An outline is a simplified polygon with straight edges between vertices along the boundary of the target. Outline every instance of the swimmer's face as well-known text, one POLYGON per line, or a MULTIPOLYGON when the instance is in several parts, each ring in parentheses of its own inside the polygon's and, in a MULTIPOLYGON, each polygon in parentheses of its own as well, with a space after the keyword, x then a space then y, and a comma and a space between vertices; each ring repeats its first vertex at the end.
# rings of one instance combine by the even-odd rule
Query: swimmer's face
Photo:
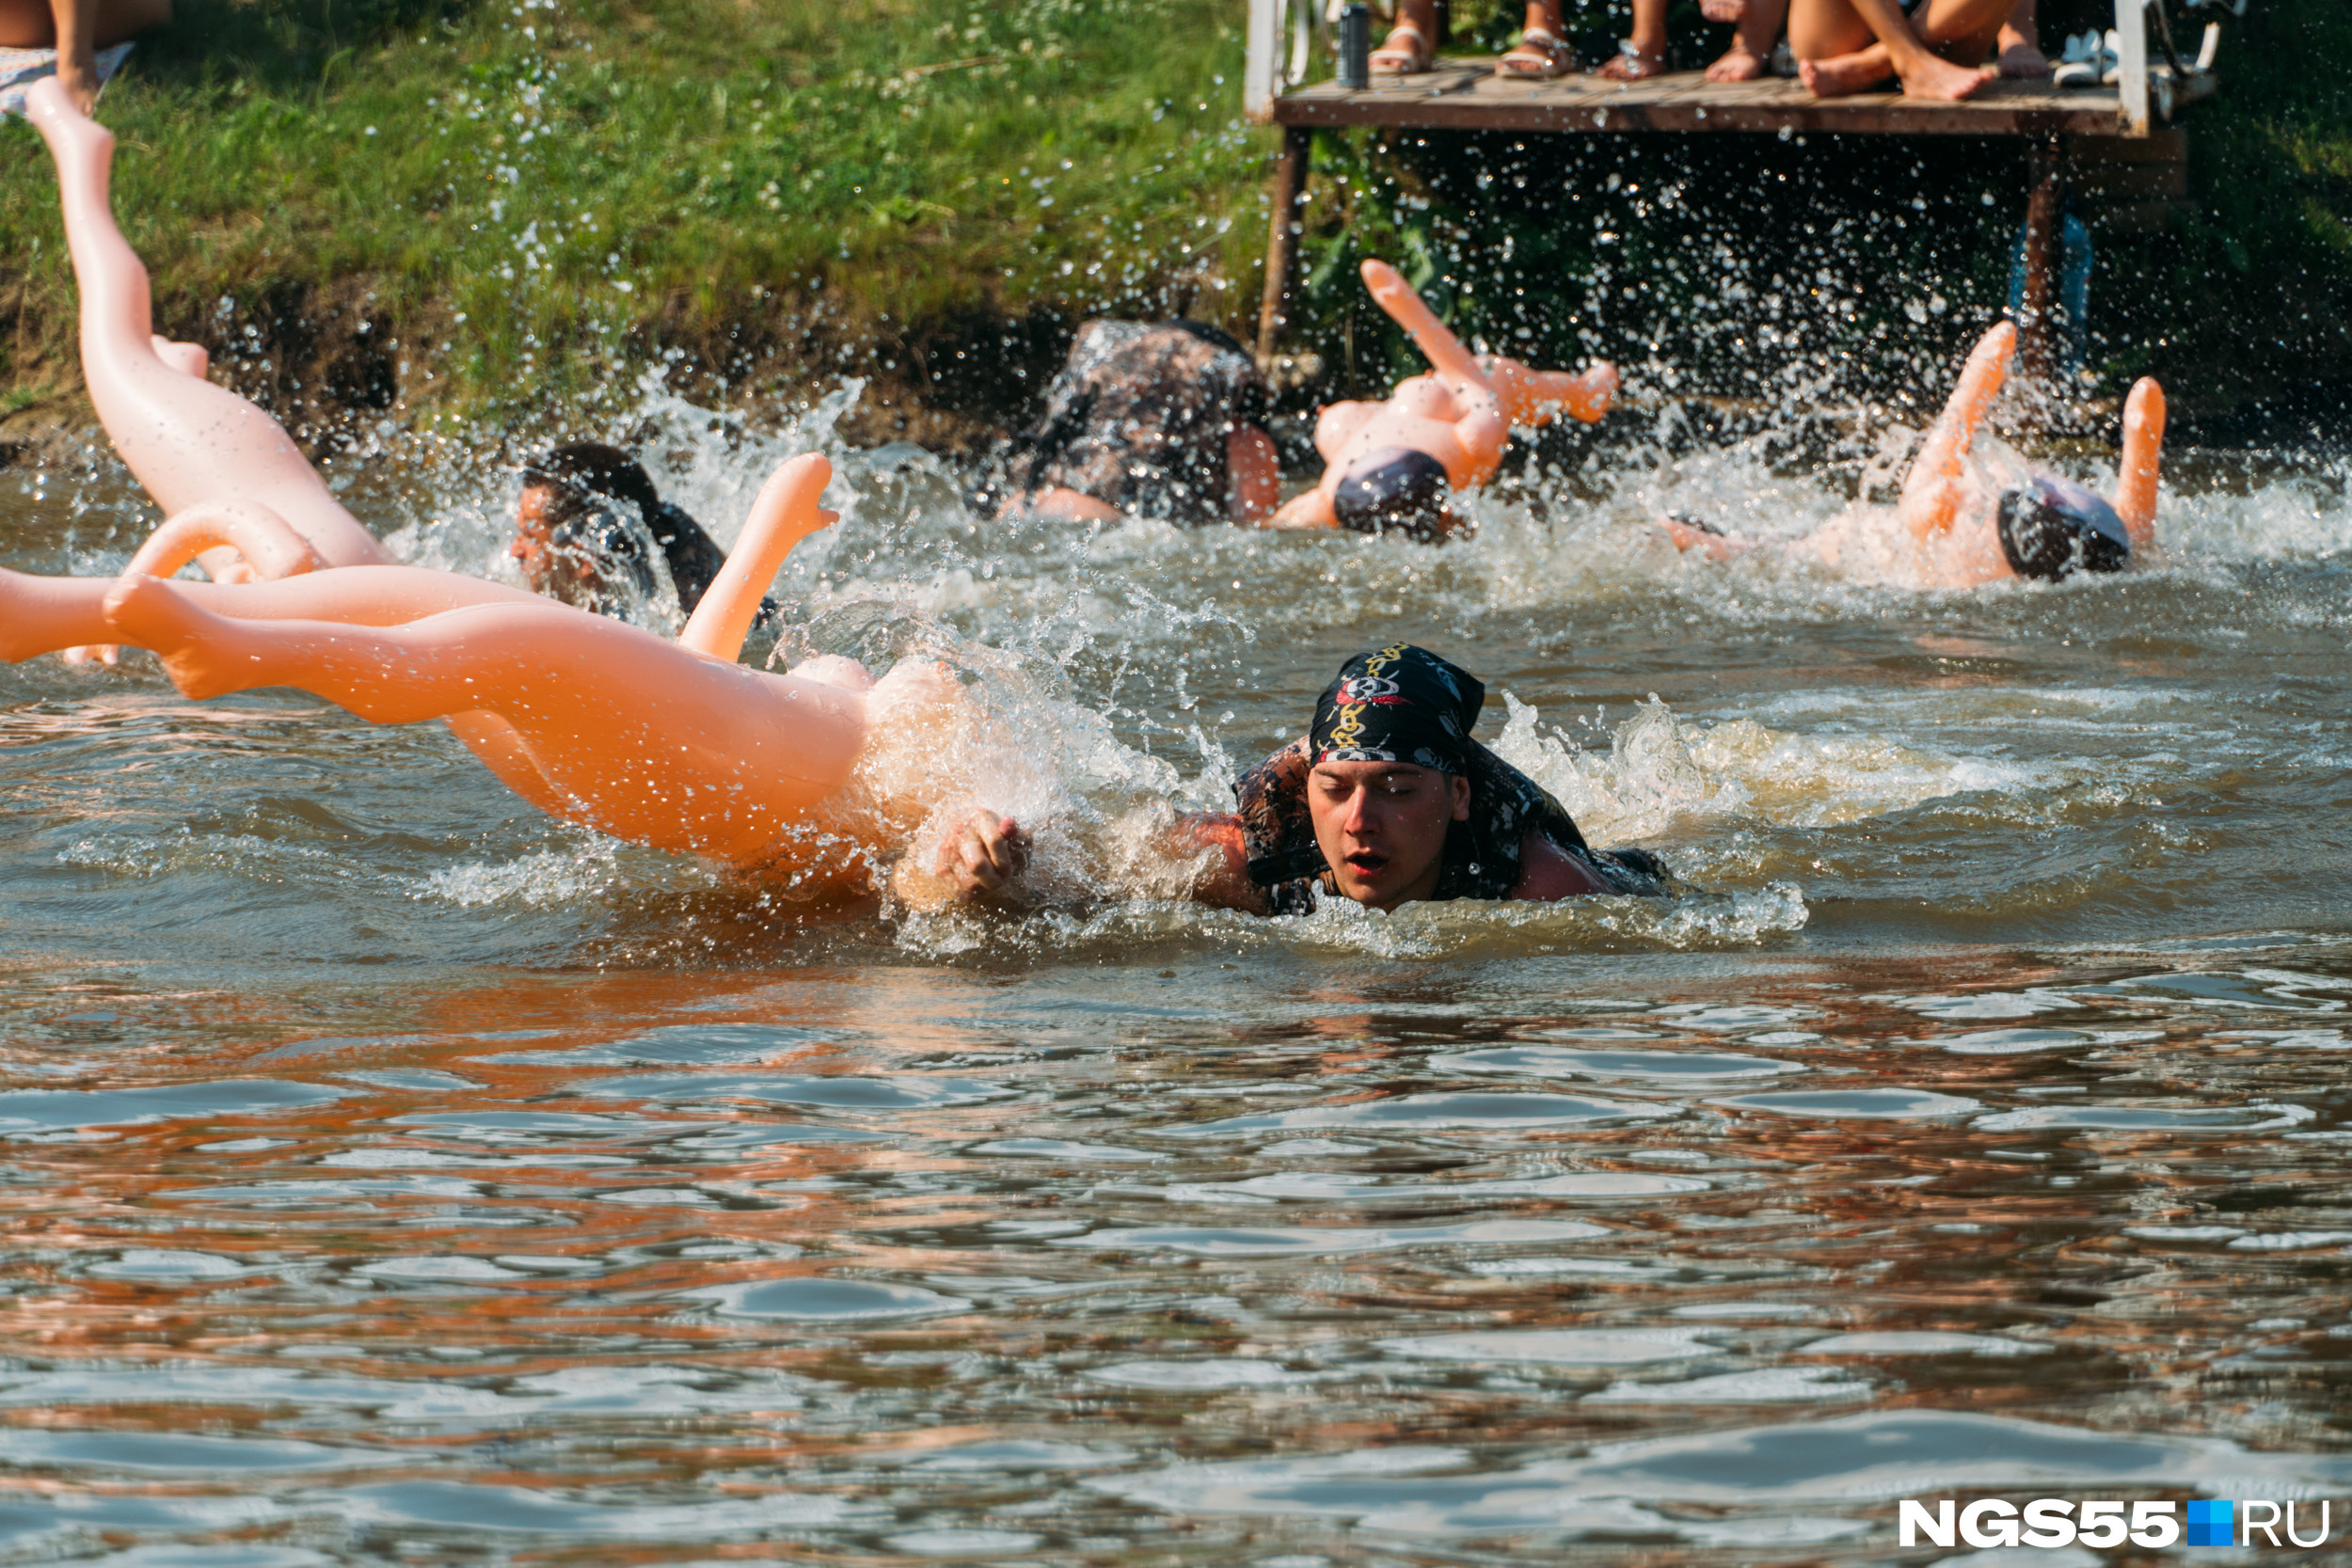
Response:
POLYGON ((523 490, 516 506, 516 532, 509 549, 531 591, 575 605, 594 598, 595 585, 590 579, 583 552, 558 545, 554 535, 554 492, 547 486, 531 486, 523 490))
POLYGON ((1386 911, 1431 895, 1438 880, 1449 825, 1469 816, 1470 792, 1468 779, 1422 767, 1385 762, 1334 762, 1316 765, 1308 777, 1307 799, 1318 844, 1343 896, 1386 911))

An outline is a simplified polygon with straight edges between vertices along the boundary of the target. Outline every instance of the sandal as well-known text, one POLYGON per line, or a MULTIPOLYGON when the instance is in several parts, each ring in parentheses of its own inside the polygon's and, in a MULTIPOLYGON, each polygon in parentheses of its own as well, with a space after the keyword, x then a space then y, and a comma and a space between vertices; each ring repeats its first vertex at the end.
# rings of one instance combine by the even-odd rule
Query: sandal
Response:
POLYGON ((2117 69, 2115 52, 2106 46, 2100 32, 2093 30, 2068 38, 2062 54, 2052 73, 2052 81, 2058 88, 2096 88, 2107 73, 2117 69))
POLYGON ((1578 62, 1571 46, 1555 35, 1540 27, 1525 29, 1518 43, 1498 59, 1493 71, 1497 76, 1510 79, 1541 81, 1553 80, 1575 71, 1578 62))
POLYGON ((1667 73, 1667 63, 1663 55, 1645 55, 1637 49, 1630 40, 1621 41, 1619 54, 1591 73, 1597 77, 1616 82, 1636 82, 1667 73))
POLYGON ((1372 52, 1367 57, 1368 72, 1375 76, 1401 76, 1428 72, 1434 64, 1434 52, 1426 36, 1412 22, 1400 20, 1395 24, 1380 49, 1372 52), (1400 34, 1410 35, 1411 47, 1398 47, 1395 41, 1400 34))

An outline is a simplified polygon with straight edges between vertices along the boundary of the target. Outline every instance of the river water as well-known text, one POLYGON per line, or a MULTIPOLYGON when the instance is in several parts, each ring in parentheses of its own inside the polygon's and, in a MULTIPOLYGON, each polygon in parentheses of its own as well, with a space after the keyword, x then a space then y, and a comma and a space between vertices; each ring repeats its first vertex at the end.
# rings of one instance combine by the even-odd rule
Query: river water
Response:
MULTIPOLYGON (((379 730, 294 692, 188 703, 139 655, 119 669, 0 668, 0 1185, 10 1217, 0 1277, 0 1556, 126 1564, 919 1562, 1092 1564, 1913 1563, 1968 1555, 1896 1541, 1900 1498, 2276 1498, 2329 1499, 2345 1540, 2352 1334, 2352 526, 2341 464, 2295 454, 2177 453, 2158 562, 2071 585, 1927 595, 1773 562, 1686 563, 1642 525, 1666 504, 1790 534, 1845 503, 1852 467, 1638 438, 1555 444, 1465 545, 981 523, 961 512, 948 471, 911 448, 835 452, 847 521, 787 568, 785 648, 950 657, 1009 735, 999 801, 1041 828, 1046 877, 1097 896, 1025 917, 806 910, 702 867, 548 822, 502 791, 437 725, 379 730), (1290 734, 1345 654, 1399 634, 1438 648, 1489 681, 1486 736, 1561 795, 1596 842, 1649 845, 1698 891, 1677 902, 1438 907, 1261 922, 1154 900, 1126 867, 1160 813, 1218 804, 1232 774, 1290 734)), ((495 574, 512 473, 462 443, 410 440, 331 469, 350 503, 408 558, 495 574)), ((153 520, 123 472, 91 459, 0 474, 0 562, 21 570, 110 570, 153 520)), ((776 456, 830 438, 830 404, 776 436, 655 394, 636 420, 665 487, 725 536, 776 456)), ((1978 1559, 2075 1568, 2118 1557, 2079 1547, 1978 1559)))

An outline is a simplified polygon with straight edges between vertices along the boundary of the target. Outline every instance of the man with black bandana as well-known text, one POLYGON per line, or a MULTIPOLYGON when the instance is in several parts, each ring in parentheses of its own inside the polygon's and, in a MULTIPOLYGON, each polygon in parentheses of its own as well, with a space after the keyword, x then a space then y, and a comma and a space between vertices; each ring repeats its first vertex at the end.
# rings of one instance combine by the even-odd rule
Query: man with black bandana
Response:
MULTIPOLYGON (((1668 890, 1664 865, 1644 850, 1597 851, 1588 847, 1566 810, 1539 785, 1470 737, 1485 699, 1483 683, 1434 653, 1400 642, 1350 658, 1319 699, 1310 735, 1266 758, 1236 784, 1237 813, 1191 816, 1179 824, 1184 848, 1212 851, 1191 892, 1196 902, 1267 914, 1310 912, 1319 891, 1387 911, 1409 902, 1468 898, 1547 901, 1585 895, 1661 895, 1668 890)), ((1027 837, 1012 819, 983 811, 966 819, 939 847, 932 877, 960 899, 973 900, 1004 888, 1026 865, 1027 837)))

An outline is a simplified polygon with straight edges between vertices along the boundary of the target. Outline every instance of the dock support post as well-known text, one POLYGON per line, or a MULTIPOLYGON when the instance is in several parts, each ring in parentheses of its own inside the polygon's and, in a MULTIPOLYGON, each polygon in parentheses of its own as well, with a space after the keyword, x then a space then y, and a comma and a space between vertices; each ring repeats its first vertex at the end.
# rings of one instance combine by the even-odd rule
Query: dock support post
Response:
POLYGON ((1301 226, 1301 214, 1311 165, 1312 131, 1305 126, 1285 127, 1283 144, 1277 166, 1263 302, 1256 352, 1261 364, 1271 362, 1277 341, 1287 323, 1287 308, 1301 226))
POLYGON ((2020 376, 2039 395, 2048 394, 2052 370, 2051 321, 2054 297, 2053 264, 2059 252, 2058 232, 2063 214, 2065 185, 2063 150, 2056 136, 2038 139, 2028 152, 2028 196, 2024 249, 2023 294, 2018 314, 2020 376))

